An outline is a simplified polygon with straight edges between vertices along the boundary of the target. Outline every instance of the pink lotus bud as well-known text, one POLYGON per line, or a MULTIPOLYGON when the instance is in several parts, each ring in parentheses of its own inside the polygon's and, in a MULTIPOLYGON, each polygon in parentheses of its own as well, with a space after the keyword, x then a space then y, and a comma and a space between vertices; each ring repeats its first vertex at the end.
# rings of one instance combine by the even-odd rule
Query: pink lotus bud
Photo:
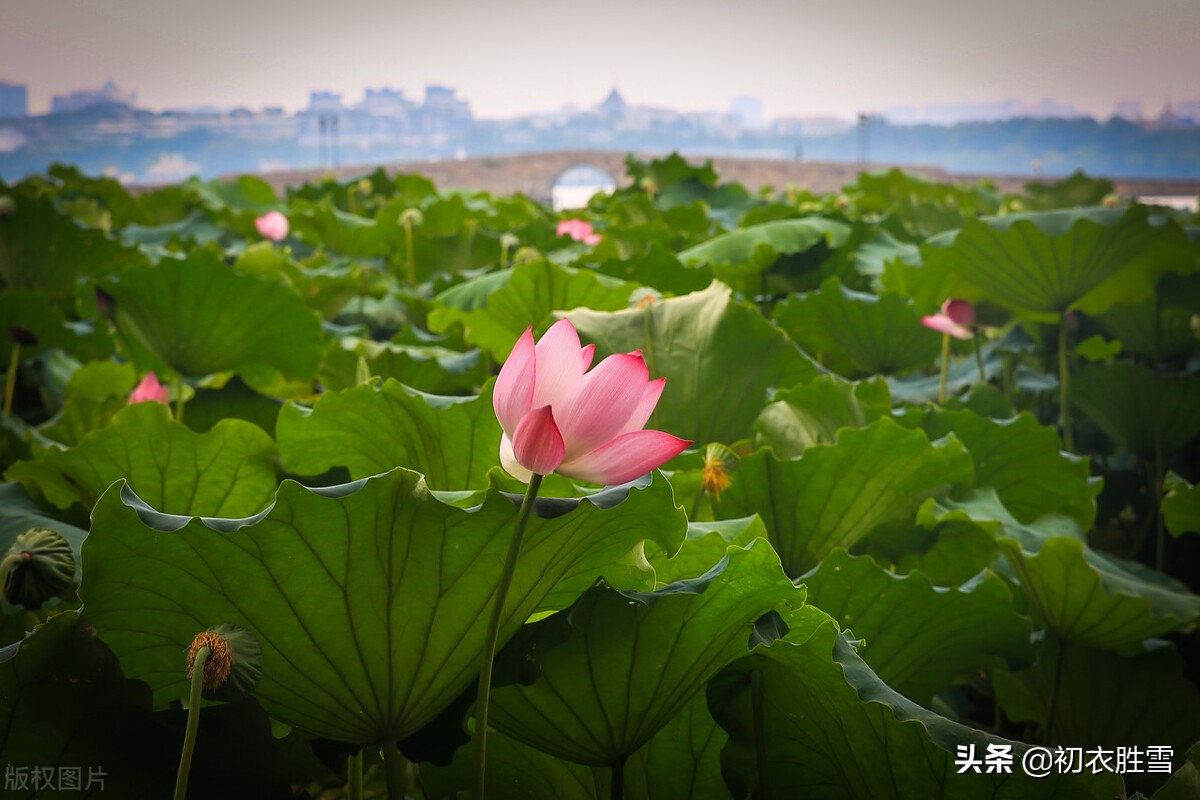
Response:
POLYGON ((602 237, 594 232, 592 225, 587 221, 576 218, 560 220, 555 231, 558 236, 566 235, 575 240, 586 244, 593 247, 600 242, 602 237))
POLYGON ((923 317, 921 321, 923 325, 940 333, 964 340, 972 338, 972 332, 968 329, 956 323, 949 317, 940 313, 936 315, 923 317))
POLYGON ((289 221, 285 215, 277 211, 271 211, 266 214, 255 219, 256 229, 262 237, 278 242, 283 241, 289 233, 289 221))
POLYGON ((493 391, 494 409, 504 431, 500 444, 500 462, 510 474, 526 483, 533 474, 556 472, 567 477, 603 484, 618 484, 632 480, 664 464, 692 443, 657 430, 643 430, 665 387, 665 377, 652 381, 642 353, 613 354, 590 371, 595 345, 581 346, 577 331, 568 319, 555 323, 536 344, 530 328, 520 338, 500 372, 493 391))
POLYGON ((968 301, 956 299, 947 299, 941 308, 941 313, 949 318, 955 323, 962 326, 969 326, 974 322, 975 316, 974 306, 968 301))
POLYGON ((151 401, 169 404, 169 393, 166 387, 162 386, 158 380, 155 372, 150 371, 141 381, 129 396, 129 404, 151 401))

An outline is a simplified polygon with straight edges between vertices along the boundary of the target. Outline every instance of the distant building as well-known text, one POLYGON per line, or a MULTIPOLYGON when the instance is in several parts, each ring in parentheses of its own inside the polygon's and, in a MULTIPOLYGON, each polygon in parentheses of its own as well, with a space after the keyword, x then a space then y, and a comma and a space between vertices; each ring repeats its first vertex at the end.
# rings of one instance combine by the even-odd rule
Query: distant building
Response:
POLYGON ((612 118, 618 118, 624 116, 628 109, 628 105, 621 95, 618 90, 614 87, 605 99, 599 105, 597 110, 605 116, 612 118))
POLYGON ((1140 123, 1143 119, 1142 103, 1138 100, 1121 100, 1116 103, 1114 108, 1113 117, 1136 123, 1140 123))
POLYGON ((458 98, 455 89, 439 85, 430 85, 426 87, 424 102, 422 108, 425 112, 456 118, 471 118, 471 113, 468 101, 458 98))
POLYGON ((1200 99, 1187 99, 1179 102, 1177 109, 1177 114, 1182 118, 1200 126, 1200 99))
POLYGON ((323 91, 311 91, 309 100, 308 111, 314 113, 335 113, 343 110, 342 95, 339 93, 323 91))
POLYGON ((730 113, 741 127, 746 129, 757 130, 766 126, 762 100, 756 97, 746 96, 738 96, 733 99, 730 106, 730 113))
POLYGON ((402 91, 385 87, 377 89, 366 88, 364 98, 359 108, 372 116, 397 117, 403 117, 416 105, 407 99, 402 91))
POLYGON ((28 98, 26 85, 0 81, 0 118, 9 117, 24 117, 28 115, 28 98))
POLYGON ((122 108, 133 108, 136 102, 136 93, 121 91, 113 81, 108 81, 99 89, 91 89, 79 90, 52 97, 50 114, 64 113, 99 107, 122 108))

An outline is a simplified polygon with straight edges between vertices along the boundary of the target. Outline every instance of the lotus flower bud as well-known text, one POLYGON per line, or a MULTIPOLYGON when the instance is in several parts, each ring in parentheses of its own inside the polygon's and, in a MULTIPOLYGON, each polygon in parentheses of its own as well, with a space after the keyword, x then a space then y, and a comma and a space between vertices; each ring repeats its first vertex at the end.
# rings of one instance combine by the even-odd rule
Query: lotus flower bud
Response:
POLYGON ((111 319, 114 315, 116 308, 116 300, 112 295, 100 287, 94 288, 94 300, 99 314, 104 318, 111 319))
POLYGON ((196 659, 201 649, 207 647, 210 652, 203 668, 203 687, 206 695, 212 699, 225 699, 249 694, 255 689, 262 675, 262 649, 255 635, 251 631, 226 623, 218 625, 196 635, 188 649, 187 658, 187 678, 192 679, 196 659))
POLYGON ((13 325, 8 328, 9 335, 14 342, 22 346, 37 346, 39 339, 31 330, 19 325, 13 325))
POLYGON ((46 601, 62 594, 74 581, 76 562, 69 542, 57 532, 44 528, 33 528, 18 536, 9 549, 0 565, 5 599, 10 603, 34 610, 41 608, 46 601))
POLYGON ((423 224, 423 214, 419 209, 413 208, 409 208, 402 212, 400 216, 400 223, 415 227, 423 224))
POLYGON ((515 266, 536 262, 542 258, 542 254, 537 248, 528 246, 522 246, 513 254, 512 263, 515 266))
POLYGON ((289 220, 285 215, 278 211, 271 211, 266 214, 255 219, 255 226, 260 235, 273 241, 280 242, 286 239, 290 229, 289 220))
POLYGON ((975 316, 974 306, 968 301, 957 299, 947 299, 943 305, 941 310, 943 314, 950 318, 955 324, 963 326, 969 326, 974 322, 975 316))

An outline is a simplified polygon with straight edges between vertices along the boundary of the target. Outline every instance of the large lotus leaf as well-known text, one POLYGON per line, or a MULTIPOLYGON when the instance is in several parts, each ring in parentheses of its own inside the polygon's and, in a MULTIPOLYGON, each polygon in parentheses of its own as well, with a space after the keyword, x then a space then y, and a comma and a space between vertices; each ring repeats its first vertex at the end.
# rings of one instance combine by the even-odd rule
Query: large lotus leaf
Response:
POLYGON ((68 383, 63 409, 50 421, 39 428, 39 432, 50 440, 72 447, 80 443, 88 433, 106 427, 114 415, 128 405, 128 397, 138 381, 136 369, 130 363, 121 364, 111 360, 93 362, 80 366, 72 375, 68 383))
POLYGON ((1059 639, 1076 645, 1123 651, 1145 639, 1186 627, 1200 618, 1200 599, 1177 581, 1147 567, 1096 551, 1085 544, 1077 524, 1067 518, 1049 515, 1031 524, 1018 523, 990 489, 980 489, 961 500, 946 500, 927 510, 940 519, 969 519, 995 529, 1017 579, 1039 620, 1059 639))
POLYGON ((196 432, 207 432, 224 419, 237 419, 255 424, 273 438, 282 402, 257 392, 236 375, 220 387, 203 387, 196 389, 192 398, 187 401, 185 419, 187 426, 196 432))
POLYGON ((1155 451, 1155 422, 1157 418, 1163 453, 1180 452, 1200 431, 1200 375, 1165 376, 1156 374, 1149 368, 1126 361, 1112 363, 1088 365, 1072 376, 1071 401, 1115 441, 1139 456, 1153 458, 1155 451))
POLYGON ((69 303, 74 293, 76 280, 79 276, 102 277, 118 273, 145 260, 137 250, 123 247, 97 230, 84 228, 57 210, 49 198, 18 194, 15 199, 13 210, 0 219, 0 276, 8 289, 42 290, 55 304, 69 303))
POLYGON ((1192 532, 1200 533, 1200 485, 1189 484, 1186 480, 1174 473, 1170 473, 1164 483, 1165 494, 1161 504, 1161 513, 1164 515, 1167 529, 1174 536, 1180 536, 1185 533, 1192 532))
POLYGON ((403 466, 421 471, 432 488, 449 490, 485 487, 487 470, 498 464, 501 430, 492 406, 490 381, 478 397, 441 397, 420 392, 390 379, 379 388, 369 385, 324 394, 310 410, 290 403, 281 409, 277 425, 277 435, 284 468, 297 475, 318 475, 335 466, 346 466, 355 479, 403 466))
POLYGON ((1065 179, 1048 183, 1032 181, 1023 184, 1024 196, 1011 198, 1013 205, 1033 210, 1047 210, 1098 205, 1114 191, 1114 183, 1108 179, 1088 177, 1083 171, 1078 170, 1065 179))
POLYGON ((307 244, 345 255, 367 258, 383 256, 400 250, 404 246, 403 231, 397 220, 377 220, 337 209, 329 198, 324 198, 314 203, 303 202, 295 204, 289 216, 292 233, 307 244))
POLYGON ((958 679, 992 665, 1031 663, 1035 651, 1030 643, 1031 623, 1016 610, 1008 585, 990 572, 962 588, 948 589, 936 587, 918 570, 901 577, 882 568, 869 556, 854 557, 839 548, 801 579, 809 591, 809 602, 832 616, 840 625, 866 641, 859 653, 884 683, 926 707, 935 695, 958 679))
MULTIPOLYGON (((74 611, 57 615, 20 642, 0 650, 0 752, 9 766, 5 798, 86 797, 158 798, 171 796, 183 735, 185 711, 152 713, 150 693, 143 683, 124 679, 113 655, 74 611), (60 782, 61 770, 77 769, 78 783, 75 791, 60 782), (25 772, 25 786, 18 784, 17 769, 25 772), (33 770, 45 770, 40 778, 32 778, 33 770)), ((291 796, 267 717, 252 701, 205 709, 189 787, 194 796, 262 800, 291 796)))
POLYGON ((694 699, 627 762, 624 771, 624 797, 630 800, 728 800, 730 794, 722 779, 720 768, 720 754, 728 738, 709 713, 704 692, 698 692, 694 699))
POLYGON ((885 172, 860 173, 855 183, 845 187, 844 191, 857 210, 890 214, 901 223, 906 232, 919 236, 925 236, 958 226, 963 217, 998 212, 1001 201, 992 187, 957 185, 930 180, 894 168, 885 172))
POLYGON ((667 377, 666 387, 648 426, 699 442, 733 442, 747 436, 772 387, 787 388, 814 379, 819 369, 781 332, 764 319, 758 311, 732 301, 730 288, 715 282, 704 291, 658 302, 647 308, 605 313, 580 309, 566 315, 575 324, 583 341, 597 344, 597 358, 613 353, 643 350, 652 378, 667 377))
MULTIPOLYGON (((686 539, 676 553, 670 554, 660 551, 648 553, 647 558, 656 571, 656 582, 659 588, 668 583, 700 577, 722 560, 731 545, 741 547, 747 546, 757 538, 767 539, 767 530, 757 515, 743 518, 701 522, 689 521, 686 539)), ((673 487, 678 490, 673 477, 673 487)))
POLYGON ((1031 522, 1046 514, 1058 514, 1074 518, 1084 530, 1090 527, 1096 516, 1095 498, 1101 488, 1100 480, 1089 480, 1089 460, 1063 452, 1058 434, 1053 428, 1040 425, 1032 415, 1024 413, 1009 419, 993 419, 980 416, 968 410, 943 410, 926 413, 912 412, 899 418, 902 424, 920 425, 933 440, 952 433, 967 446, 975 466, 975 486, 991 486, 1008 510, 1021 522, 1031 522))
POLYGON ((220 180, 202 181, 197 178, 192 178, 184 183, 184 187, 195 194, 198 199, 209 209, 216 212, 229 210, 250 212, 261 215, 271 210, 283 210, 272 186, 261 178, 251 175, 242 175, 230 180, 220 180))
POLYGON ((731 738, 722 755, 723 772, 734 797, 767 796, 767 786, 758 791, 752 674, 757 672, 762 682, 762 734, 770 796, 841 800, 941 797, 959 800, 1032 800, 1070 797, 1109 800, 1118 795, 1120 782, 1111 775, 1052 775, 1036 779, 1022 773, 1021 760, 1029 745, 1000 738, 946 719, 915 704, 886 685, 840 636, 834 624, 827 624, 800 646, 786 639, 731 666, 711 682, 708 690, 709 708, 731 738), (960 748, 974 748, 974 757, 982 761, 990 746, 1010 747, 1013 758, 1011 774, 960 773, 955 761, 960 748))
POLYGON ((124 478, 151 504, 170 513, 212 516, 243 516, 258 512, 268 504, 275 485, 275 444, 261 428, 240 420, 224 420, 207 433, 199 434, 172 419, 167 406, 154 402, 133 404, 114 416, 110 426, 87 435, 76 447, 66 450, 53 449, 35 461, 18 462, 6 472, 6 478, 33 482, 57 507, 66 508, 78 501, 90 508, 113 482, 124 478))
POLYGON ((898 295, 891 293, 876 295, 847 290, 835 276, 823 282, 819 291, 793 296, 776 306, 774 317, 781 327, 802 347, 821 358, 827 355, 847 358, 858 368, 867 373, 897 373, 931 364, 940 350, 942 337, 921 324, 920 317, 909 303, 898 295))
MULTIPOLYGON (((522 656, 536 659, 538 674, 531 684, 514 683, 492 691, 491 724, 517 740, 568 761, 596 766, 620 765, 679 713, 714 674, 727 664, 749 652, 755 619, 778 608, 786 619, 803 615, 804 592, 784 576, 775 553, 761 542, 746 549, 730 548, 725 559, 702 577, 677 583, 650 594, 622 593, 601 585, 587 592, 571 608, 542 623, 538 632, 530 635, 522 656)), ((809 610, 807 617, 825 619, 824 615, 809 610)), ((820 624, 807 619, 797 626, 820 624)))
POLYGON ((889 418, 883 418, 862 429, 842 429, 836 444, 809 446, 799 460, 782 461, 764 449, 742 459, 732 485, 713 506, 720 517, 742 516, 758 513, 766 524, 770 538, 788 574, 797 577, 813 567, 836 547, 849 548, 883 523, 911 519, 922 501, 954 484, 969 484, 973 476, 970 458, 962 444, 953 438, 931 443, 922 431, 905 430, 889 418))
POLYGON ((505 360, 522 332, 530 326, 540 326, 552 311, 584 307, 607 311, 626 308, 632 291, 636 286, 585 270, 578 270, 543 261, 516 266, 505 286, 487 295, 485 305, 466 311, 443 305, 429 314, 429 327, 436 332, 446 331, 457 322, 463 325, 466 341, 486 349, 499 361, 505 360))
POLYGON ((655 242, 646 251, 632 254, 621 258, 609 258, 596 265, 596 271, 614 278, 651 287, 665 293, 680 294, 703 290, 713 281, 713 270, 700 264, 685 269, 678 256, 655 242))
MULTIPOLYGON (((589 767, 565 761, 514 740, 499 731, 489 731, 487 742, 486 786, 487 796, 496 800, 529 800, 533 798, 553 798, 557 800, 603 800, 609 795, 597 787, 597 777, 589 767)), ((472 789, 475 776, 474 747, 460 747, 454 754, 452 762, 447 767, 424 763, 419 766, 422 788, 431 800, 448 800, 464 795, 472 789)))
POLYGON ((216 221, 204 210, 194 209, 187 216, 180 220, 151 225, 130 224, 119 231, 120 240, 127 245, 136 246, 154 262, 169 256, 185 244, 204 245, 212 243, 229 244, 234 238, 234 234, 216 221))
MULTIPOLYGON (((887 376, 887 382, 894 401, 909 403, 936 402, 940 394, 940 371, 934 368, 928 375, 917 372, 903 376, 887 376)), ((976 356, 972 354, 955 357, 952 352, 947 378, 947 393, 951 402, 967 389, 981 385, 976 356)), ((1021 363, 1015 374, 1015 384, 1020 389, 1034 394, 1058 386, 1055 377, 1035 372, 1021 363)), ((988 381, 1000 379, 1004 368, 1003 359, 999 352, 998 341, 987 341, 979 348, 984 364, 984 375, 988 381)))
POLYGON ((891 399, 887 384, 881 379, 853 383, 834 376, 821 376, 808 383, 776 393, 773 402, 765 407, 754 424, 759 444, 769 446, 779 458, 790 459, 799 457, 807 447, 818 444, 834 444, 838 430, 845 427, 860 428, 891 412, 891 399))
POLYGON ((271 367, 291 378, 310 379, 315 375, 325 341, 318 316, 304 305, 303 299, 281 282, 235 273, 210 251, 198 250, 184 260, 169 259, 156 266, 130 270, 104 288, 116 299, 118 329, 147 347, 161 362, 185 374, 199 376, 252 366, 271 367))
POLYGON ((1200 276, 1193 275, 1186 278, 1165 277, 1157 289, 1160 299, 1159 320, 1155 318, 1156 298, 1150 298, 1138 304, 1116 304, 1097 320, 1103 329, 1120 341, 1123 350, 1154 360, 1186 359, 1198 348, 1197 332, 1191 327, 1191 320, 1200 310, 1197 293, 1200 282, 1200 276))
POLYGON ((768 222, 725 233, 681 252, 678 259, 690 266, 710 266, 718 279, 727 281, 741 277, 755 275, 770 267, 782 255, 800 253, 822 243, 838 248, 850 235, 850 227, 843 223, 817 217, 768 222))
POLYGON ((967 217, 951 246, 923 251, 927 267, 942 259, 966 293, 983 297, 1027 312, 1061 313, 1072 307, 1093 315, 1102 313, 1117 302, 1136 302, 1150 295, 1157 280, 1167 271, 1186 272, 1194 262, 1181 227, 1152 215, 1144 206, 1135 206, 1126 211, 1089 209, 1032 213, 977 220, 967 217))
POLYGON ((1015 722, 1035 722, 1044 728, 1051 703, 1050 699, 1056 669, 1060 670, 1058 693, 1048 740, 1056 745, 1081 747, 1088 750, 1138 746, 1143 749, 1142 769, 1126 773, 1127 790, 1148 792, 1166 780, 1166 774, 1145 773, 1145 745, 1166 745, 1179 754, 1200 737, 1200 690, 1184 675, 1184 665, 1179 653, 1171 647, 1159 646, 1149 652, 1128 656, 1047 641, 1036 665, 1017 674, 999 671, 993 676, 997 697, 1009 719, 1015 722))
POLYGON ((437 346, 422 346, 373 341, 354 337, 346 337, 327 346, 318 376, 325 388, 334 391, 350 388, 357 385, 359 360, 364 358, 369 375, 385 379, 393 378, 413 388, 434 394, 452 394, 465 391, 474 391, 484 380, 484 367, 479 350, 473 349, 464 353, 437 346))
POLYGON ((1200 794, 1200 741, 1190 747, 1186 752, 1186 759, 1183 765, 1175 771, 1161 789, 1154 794, 1152 800, 1190 800, 1200 794))
MULTIPOLYGON (((263 677, 254 695, 273 718, 323 738, 363 745, 410 736, 471 685, 479 669, 489 608, 518 512, 515 502, 492 491, 477 509, 464 510, 444 503, 430 493, 419 474, 400 469, 364 481, 315 491, 285 480, 271 509, 251 519, 199 519, 165 515, 150 509, 124 485, 113 486, 95 506, 92 532, 83 550, 86 584, 81 591, 92 624, 120 659, 126 675, 149 682, 159 705, 187 695, 183 651, 196 633, 224 621, 253 630, 263 647, 263 677)), ((554 590, 572 599, 646 538, 672 550, 682 536, 683 522, 667 483, 659 478, 646 488, 614 488, 586 500, 543 503, 531 520, 502 619, 501 642, 511 637, 554 590)), ((635 585, 652 585, 652 571, 635 585)))

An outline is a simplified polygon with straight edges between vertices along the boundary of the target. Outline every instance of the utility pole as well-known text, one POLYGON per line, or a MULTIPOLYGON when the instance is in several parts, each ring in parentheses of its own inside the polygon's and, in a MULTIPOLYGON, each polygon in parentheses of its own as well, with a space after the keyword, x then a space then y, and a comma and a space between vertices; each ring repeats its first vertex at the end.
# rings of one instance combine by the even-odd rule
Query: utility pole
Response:
POLYGON ((863 164, 867 163, 868 159, 868 144, 869 126, 871 118, 869 114, 861 112, 858 116, 857 138, 858 152, 858 163, 863 164))

